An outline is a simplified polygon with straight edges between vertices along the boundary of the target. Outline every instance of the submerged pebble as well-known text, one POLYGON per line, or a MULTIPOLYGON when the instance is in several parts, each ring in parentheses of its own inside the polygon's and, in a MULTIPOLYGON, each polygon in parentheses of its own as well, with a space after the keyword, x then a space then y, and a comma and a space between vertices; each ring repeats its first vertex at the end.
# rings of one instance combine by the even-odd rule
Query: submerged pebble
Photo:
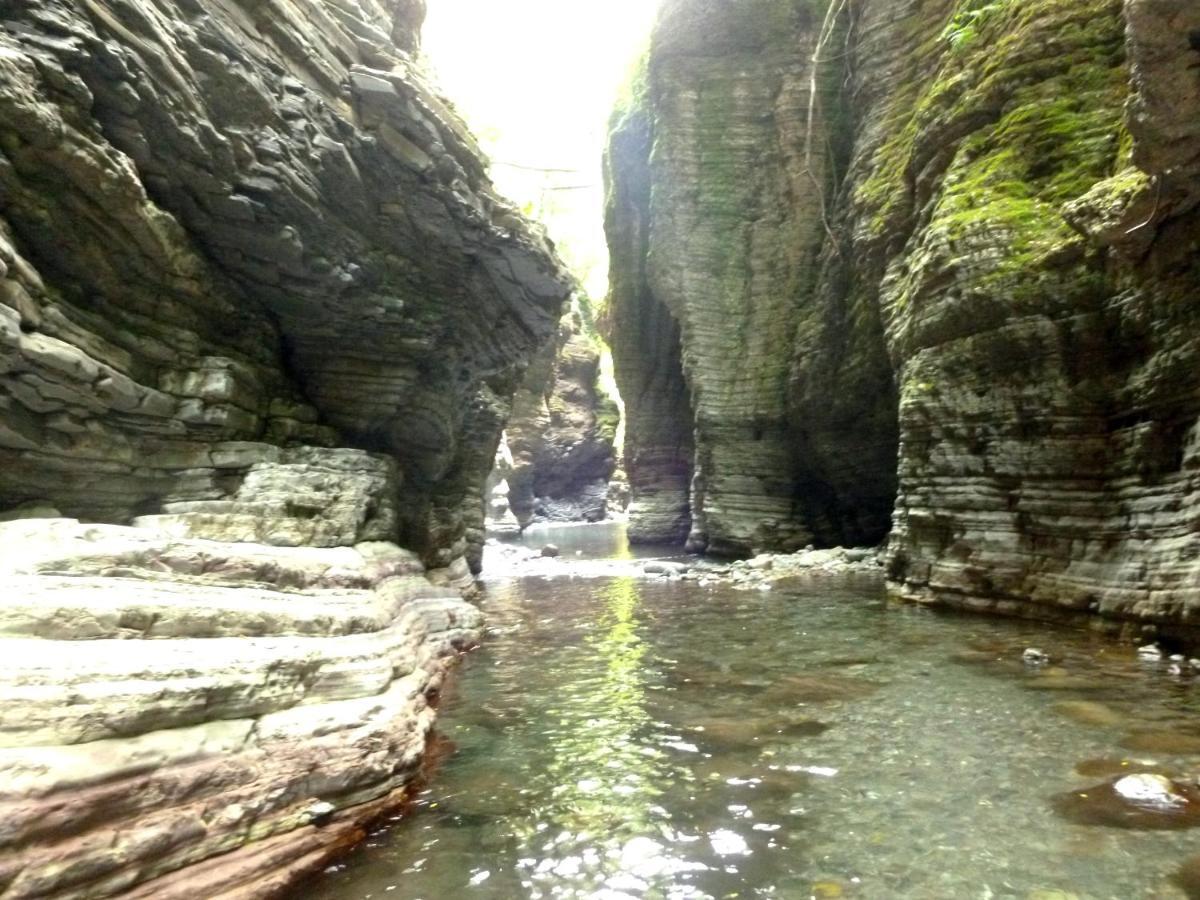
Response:
POLYGON ((1058 667, 1049 667, 1040 669, 1024 682, 1024 687, 1031 690, 1052 691, 1084 692, 1101 691, 1105 689, 1104 683, 1094 678, 1072 673, 1065 669, 1058 667))
POLYGON ((1200 754, 1200 736, 1192 734, 1163 730, 1165 731, 1142 731, 1132 733, 1121 740, 1120 746, 1133 751, 1178 755, 1200 754))
POLYGON ((1172 877, 1173 883, 1183 890, 1189 900, 1200 900, 1200 853, 1184 861, 1172 877))
POLYGON ((1121 724, 1125 719, 1122 715, 1111 708, 1099 702, 1079 700, 1056 702, 1052 708, 1061 714, 1084 724, 1100 726, 1113 726, 1121 724))
POLYGON ((870 695, 878 689, 878 684, 862 679, 840 677, 831 675, 827 676, 801 675, 787 675, 776 680, 765 693, 770 699, 793 703, 821 703, 859 699, 870 695))

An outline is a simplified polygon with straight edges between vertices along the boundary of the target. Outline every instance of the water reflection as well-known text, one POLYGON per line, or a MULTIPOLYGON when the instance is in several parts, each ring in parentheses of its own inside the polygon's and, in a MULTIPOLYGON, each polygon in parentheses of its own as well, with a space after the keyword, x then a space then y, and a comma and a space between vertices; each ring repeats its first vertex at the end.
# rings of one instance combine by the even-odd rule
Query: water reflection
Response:
POLYGON ((519 537, 506 539, 505 543, 516 543, 530 549, 539 550, 548 543, 559 547, 564 559, 583 559, 630 560, 638 557, 657 556, 664 552, 663 548, 634 548, 629 544, 626 522, 616 520, 593 524, 536 524, 528 528, 519 537))
POLYGON ((887 608, 876 583, 828 580, 763 594, 627 577, 590 579, 513 579, 490 582, 484 606, 496 632, 463 669, 458 692, 448 691, 440 729, 458 747, 409 818, 386 828, 340 869, 301 894, 321 900, 360 898, 690 898, 694 897, 1011 898, 1182 899, 1171 875, 1195 849, 1187 832, 1125 830, 1075 824, 1056 815, 1053 798, 1138 769, 1178 777, 1198 770, 1200 705, 1191 685, 1144 670, 1132 652, 1087 635, 1012 622, 937 616, 922 610, 887 608), (1051 667, 1026 669, 1020 655, 1035 639, 1055 660, 1051 667))
POLYGON ((651 877, 672 873, 678 868, 657 842, 643 836, 661 825, 666 811, 655 804, 664 786, 679 777, 663 753, 645 741, 651 723, 646 704, 646 644, 641 635, 639 584, 632 578, 615 578, 598 592, 602 612, 592 633, 584 640, 596 664, 594 676, 579 678, 570 693, 558 696, 544 714, 552 725, 544 732, 551 756, 545 772, 550 802, 530 824, 534 832, 550 821, 561 832, 547 842, 530 835, 530 854, 519 861, 529 877, 526 887, 545 882, 554 897, 560 894, 564 881, 575 882, 579 888, 597 888, 608 879, 610 888, 634 887, 639 875, 651 877), (622 872, 630 877, 611 879, 622 872))
POLYGON ((655 792, 654 783, 665 775, 660 770, 661 754, 645 749, 640 734, 648 723, 642 665, 647 649, 638 632, 637 612, 639 601, 636 584, 631 578, 616 579, 603 592, 604 612, 595 636, 588 637, 599 663, 597 674, 590 682, 547 710, 547 718, 556 724, 547 734, 552 744, 553 760, 547 770, 551 781, 555 783, 556 817, 572 828, 606 835, 622 828, 640 831, 648 821, 655 792))

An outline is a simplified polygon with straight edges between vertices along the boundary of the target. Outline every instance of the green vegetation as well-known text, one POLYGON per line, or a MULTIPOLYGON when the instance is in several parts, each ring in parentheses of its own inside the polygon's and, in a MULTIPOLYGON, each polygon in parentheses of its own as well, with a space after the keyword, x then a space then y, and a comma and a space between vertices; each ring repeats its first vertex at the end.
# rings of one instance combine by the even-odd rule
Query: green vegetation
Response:
MULTIPOLYGON (((938 135, 963 134, 947 166, 928 230, 954 244, 986 232, 1004 231, 1010 252, 995 262, 997 270, 1024 270, 1075 238, 1058 209, 1113 173, 1120 166, 1123 104, 1128 89, 1119 6, 1114 0, 1090 0, 1066 5, 1059 0, 959 0, 938 38, 942 52, 913 54, 914 66, 888 107, 890 137, 879 147, 869 176, 860 185, 854 197, 866 213, 870 233, 880 237, 893 227, 902 227, 913 212, 912 179, 929 161, 916 154, 946 152, 938 135), (1050 35, 1056 52, 1043 51, 1050 35)), ((915 22, 912 41, 930 24, 915 22)))
POLYGON ((602 440, 615 445, 621 421, 621 415, 617 402, 602 386, 598 385, 599 389, 596 407, 597 432, 602 440))
POLYGON ((628 75, 622 82, 609 122, 610 131, 619 127, 623 119, 631 113, 646 109, 649 96, 650 82, 649 70, 650 46, 648 40, 630 67, 628 75))
POLYGON ((1012 5, 1012 0, 969 0, 965 4, 961 4, 941 34, 941 40, 947 42, 954 51, 964 50, 976 42, 987 28, 988 22, 1012 5))

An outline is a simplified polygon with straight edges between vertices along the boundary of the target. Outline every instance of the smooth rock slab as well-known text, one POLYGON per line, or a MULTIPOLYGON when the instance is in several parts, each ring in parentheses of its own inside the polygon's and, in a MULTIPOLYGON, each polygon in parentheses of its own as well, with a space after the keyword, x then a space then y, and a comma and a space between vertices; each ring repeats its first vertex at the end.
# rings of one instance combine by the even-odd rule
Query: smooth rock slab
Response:
POLYGON ((478 639, 482 616, 453 590, 428 583, 413 555, 383 542, 323 550, 177 539, 150 531, 54 519, 0 524, 0 590, 5 598, 0 627, 0 888, 6 897, 184 896, 196 882, 235 896, 257 896, 279 889, 361 835, 364 822, 401 802, 422 755, 447 664, 478 639))

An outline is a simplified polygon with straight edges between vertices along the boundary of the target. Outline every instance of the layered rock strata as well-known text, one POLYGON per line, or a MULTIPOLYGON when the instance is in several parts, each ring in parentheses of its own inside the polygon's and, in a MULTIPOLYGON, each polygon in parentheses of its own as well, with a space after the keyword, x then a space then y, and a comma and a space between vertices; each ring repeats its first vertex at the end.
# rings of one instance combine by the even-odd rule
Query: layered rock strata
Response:
POLYGON ((0 678, 0 890, 5 898, 130 896, 164 898, 270 895, 360 837, 363 824, 399 803, 420 761, 446 665, 478 638, 481 615, 452 589, 431 586, 416 555, 380 541, 333 549, 291 548, 171 538, 146 530, 57 519, 0 524, 0 542, 22 554, 6 554, 0 576, 0 636, 6 660, 0 678))
MULTIPOLYGON (((796 452, 797 442, 815 443, 829 418, 851 419, 832 396, 814 421, 798 422, 794 413, 792 353, 799 340, 846 338, 854 326, 832 324, 813 297, 818 256, 826 231, 825 193, 832 191, 830 144, 838 140, 829 77, 812 61, 823 21, 813 4, 796 0, 760 0, 746 7, 678 0, 663 5, 644 72, 615 118, 608 160, 610 191, 607 226, 613 255, 612 338, 622 396, 628 398, 627 456, 633 495, 631 535, 672 540, 690 531, 690 546, 716 553, 745 554, 756 548, 794 550, 814 540, 876 540, 886 531, 892 462, 885 451, 847 465, 836 453, 824 460, 796 452)), ((861 380, 887 398, 891 373, 870 370, 861 380)))
POLYGON ((507 504, 522 528, 536 522, 602 521, 607 515, 608 485, 616 466, 614 446, 620 415, 617 404, 601 387, 601 351, 597 341, 588 334, 577 310, 563 319, 556 340, 547 345, 533 362, 515 396, 505 435, 510 460, 503 474, 508 486, 507 504))
MULTIPOLYGON (((722 457, 720 433, 704 424, 709 385, 731 369, 729 346, 712 344, 709 332, 735 333, 763 307, 754 276, 716 288, 724 259, 704 235, 754 236, 764 229, 788 249, 749 271, 780 272, 791 258, 801 292, 781 280, 767 289, 780 305, 761 328, 787 339, 766 358, 787 368, 782 405, 796 504, 785 527, 763 506, 756 513, 777 534, 810 532, 819 543, 869 538, 894 491, 890 573, 896 593, 913 600, 1047 618, 1098 620, 1117 628, 1157 630, 1193 641, 1200 593, 1196 436, 1200 414, 1197 201, 1200 197, 1200 12, 1182 0, 1090 0, 1080 3, 955 0, 871 0, 834 6, 845 30, 824 51, 842 89, 806 121, 830 134, 826 159, 838 184, 817 192, 815 184, 748 196, 745 187, 812 144, 802 130, 776 140, 772 128, 786 90, 748 108, 754 89, 736 92, 738 117, 723 119, 723 151, 705 156, 705 138, 679 110, 705 96, 703 76, 676 85, 679 46, 708 47, 700 64, 735 82, 748 67, 728 48, 770 15, 684 0, 666 5, 649 59, 646 87, 618 119, 610 150, 615 303, 622 307, 613 342, 643 349, 617 358, 619 378, 648 385, 650 362, 676 357, 670 329, 678 329, 686 400, 665 403, 677 434, 695 425, 693 525, 715 550, 756 542, 715 540, 740 519, 711 485, 755 476, 757 456, 722 457), (734 163, 726 188, 714 191, 700 166, 685 167, 689 155, 734 163), (793 226, 824 197, 827 228, 799 235, 793 226), (691 29, 716 9, 737 20, 730 27, 691 29), (679 292, 674 272, 704 273, 709 281, 679 292), (839 126, 851 136, 847 155, 839 156, 839 126), (703 303, 715 290, 725 306, 703 303)), ((645 414, 643 394, 625 390, 631 425, 645 414)), ((733 343, 741 368, 759 371, 746 343, 733 343)), ((653 444, 631 429, 631 457, 653 444)), ((762 9, 802 17, 796 6, 775 2, 762 9)))
POLYGON ((647 543, 683 543, 691 527, 692 417, 689 392, 682 372, 679 323, 651 289, 648 269, 651 227, 649 158, 653 139, 650 114, 642 100, 641 80, 634 85, 635 96, 616 113, 605 159, 606 201, 605 230, 611 258, 608 321, 617 383, 625 406, 625 469, 630 486, 629 533, 631 540, 647 543))
POLYGON ((571 286, 543 237, 494 194, 471 136, 427 81, 415 56, 422 0, 20 0, 0 5, 0 523, 0 582, 0 809, 0 893, 5 897, 270 896, 362 835, 362 824, 399 803, 420 758, 444 667, 478 634, 478 614, 448 585, 468 585, 484 539, 482 489, 515 391, 532 356, 553 336, 571 286))
POLYGON ((467 555, 467 530, 483 516, 478 497, 512 393, 528 358, 554 332, 569 285, 542 240, 492 191, 473 140, 401 47, 413 45, 416 3, 308 0, 202 5, 144 0, 55 0, 8 4, 0 15, 0 349, 0 506, 50 500, 67 515, 121 522, 180 503, 225 501, 234 495, 221 462, 208 457, 214 442, 361 447, 397 460, 405 499, 396 509, 398 534, 435 566, 467 555))
POLYGON ((901 452, 891 571, 898 593, 913 599, 1041 617, 1076 618, 1084 614, 1195 639, 1193 612, 1200 600, 1196 433, 1200 402, 1196 250, 1198 237, 1195 123, 1200 60, 1187 35, 1200 25, 1195 10, 1180 3, 1095 1, 1078 4, 951 4, 937 13, 919 5, 870 4, 860 21, 859 82, 896 86, 862 98, 864 122, 847 196, 856 281, 878 297, 900 391, 901 452), (1172 102, 1161 96, 1169 78, 1172 102))

